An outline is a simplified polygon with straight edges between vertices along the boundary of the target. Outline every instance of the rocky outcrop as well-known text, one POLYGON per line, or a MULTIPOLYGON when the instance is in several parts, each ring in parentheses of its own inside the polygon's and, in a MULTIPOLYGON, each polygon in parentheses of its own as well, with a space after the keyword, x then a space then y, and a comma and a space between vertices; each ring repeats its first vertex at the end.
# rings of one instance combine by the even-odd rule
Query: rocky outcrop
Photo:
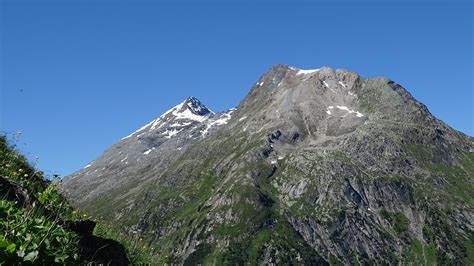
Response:
POLYGON ((122 244, 110 239, 107 239, 93 235, 93 231, 96 225, 95 221, 87 220, 78 220, 74 221, 65 221, 61 224, 65 229, 76 232, 79 236, 79 252, 82 259, 86 261, 109 265, 128 265, 129 261, 126 255, 125 249, 122 244))

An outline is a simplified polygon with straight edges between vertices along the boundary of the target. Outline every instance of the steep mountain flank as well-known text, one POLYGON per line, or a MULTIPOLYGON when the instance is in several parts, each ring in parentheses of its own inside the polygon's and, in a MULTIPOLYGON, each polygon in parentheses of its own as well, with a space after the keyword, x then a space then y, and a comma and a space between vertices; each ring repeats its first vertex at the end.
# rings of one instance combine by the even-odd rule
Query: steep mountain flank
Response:
POLYGON ((158 262, 227 264, 244 263, 285 263, 294 262, 323 264, 341 262, 345 264, 413 262, 417 264, 446 263, 464 263, 473 259, 474 139, 454 130, 436 118, 401 86, 386 78, 365 79, 351 71, 327 68, 303 70, 285 65, 276 65, 260 78, 236 109, 217 115, 206 113, 204 118, 183 130, 180 138, 170 137, 165 143, 155 136, 171 130, 164 125, 158 132, 142 130, 116 144, 90 166, 64 179, 64 185, 68 194, 80 207, 92 214, 117 223, 126 233, 143 235, 156 249, 154 253, 158 262), (118 175, 107 167, 113 163, 125 167, 117 158, 142 154, 150 149, 148 161, 118 175), (104 171, 104 175, 95 175, 88 169, 93 166, 104 171), (93 184, 108 184, 99 194, 93 184), (177 144, 167 151, 162 147, 171 141, 177 144), (147 131, 148 143, 137 136, 147 131))

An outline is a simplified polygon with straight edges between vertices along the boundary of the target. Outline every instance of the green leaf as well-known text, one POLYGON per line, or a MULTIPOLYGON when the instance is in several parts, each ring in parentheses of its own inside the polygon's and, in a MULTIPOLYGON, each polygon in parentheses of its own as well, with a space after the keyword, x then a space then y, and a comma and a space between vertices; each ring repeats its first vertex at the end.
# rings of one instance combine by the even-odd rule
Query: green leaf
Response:
POLYGON ((15 251, 16 245, 13 243, 7 246, 7 252, 12 253, 15 251))
POLYGON ((0 239, 0 248, 2 248, 7 247, 8 243, 5 239, 1 238, 0 239))
POLYGON ((37 251, 33 251, 31 252, 30 252, 24 257, 24 261, 34 261, 36 259, 39 252, 37 251))

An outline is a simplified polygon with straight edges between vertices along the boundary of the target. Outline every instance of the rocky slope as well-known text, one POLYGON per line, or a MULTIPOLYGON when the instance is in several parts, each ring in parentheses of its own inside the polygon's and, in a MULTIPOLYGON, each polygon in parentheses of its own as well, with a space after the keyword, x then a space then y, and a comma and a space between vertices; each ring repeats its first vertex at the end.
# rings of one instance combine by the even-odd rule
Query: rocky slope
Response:
POLYGON ((343 263, 349 264, 374 262, 392 264, 411 262, 416 264, 473 263, 474 139, 451 128, 436 118, 401 86, 386 78, 363 78, 351 71, 327 68, 303 70, 285 65, 275 65, 257 81, 237 108, 221 114, 214 114, 203 107, 204 113, 190 111, 199 118, 187 120, 182 113, 188 106, 189 100, 113 146, 88 167, 64 179, 66 194, 80 207, 92 214, 117 223, 130 234, 142 234, 155 248, 156 262, 225 264, 248 263, 280 263, 299 262, 309 264, 343 263))

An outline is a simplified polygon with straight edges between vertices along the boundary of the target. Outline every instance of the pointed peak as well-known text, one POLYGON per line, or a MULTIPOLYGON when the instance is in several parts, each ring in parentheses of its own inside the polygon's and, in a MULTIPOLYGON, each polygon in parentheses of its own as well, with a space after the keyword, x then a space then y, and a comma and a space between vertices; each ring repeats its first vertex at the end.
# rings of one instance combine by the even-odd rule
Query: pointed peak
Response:
POLYGON ((193 114, 202 116, 214 113, 204 105, 200 100, 193 96, 189 96, 183 103, 180 111, 184 111, 185 109, 189 109, 193 114))
POLYGON ((189 98, 188 96, 184 102, 186 103, 189 102, 199 102, 201 101, 197 98, 193 96, 189 96, 189 98))

